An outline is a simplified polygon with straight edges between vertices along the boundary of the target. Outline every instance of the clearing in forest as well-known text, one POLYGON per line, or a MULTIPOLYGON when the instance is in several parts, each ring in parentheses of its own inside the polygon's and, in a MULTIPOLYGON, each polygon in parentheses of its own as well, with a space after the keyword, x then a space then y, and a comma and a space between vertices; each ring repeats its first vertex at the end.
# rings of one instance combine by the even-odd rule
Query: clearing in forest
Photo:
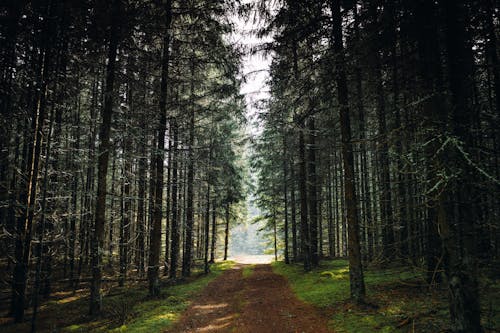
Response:
POLYGON ((195 332, 231 332, 246 333, 255 332, 264 333, 268 332, 279 333, 312 332, 316 333, 329 332, 327 328, 327 320, 312 306, 297 299, 289 287, 288 283, 284 277, 273 273, 271 266, 267 264, 261 264, 253 266, 240 264, 224 273, 218 278, 209 284, 184 313, 179 322, 170 329, 168 333, 195 332))

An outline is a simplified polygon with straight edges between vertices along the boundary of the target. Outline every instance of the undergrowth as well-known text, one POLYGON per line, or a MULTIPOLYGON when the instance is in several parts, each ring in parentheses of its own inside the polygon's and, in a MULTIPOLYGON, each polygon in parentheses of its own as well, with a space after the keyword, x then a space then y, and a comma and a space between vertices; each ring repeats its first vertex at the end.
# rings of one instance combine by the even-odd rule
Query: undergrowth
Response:
MULTIPOLYGON (((276 273, 286 276, 292 289, 299 299, 321 308, 330 318, 329 324, 336 333, 381 332, 437 332, 446 331, 448 324, 447 298, 445 290, 429 288, 425 282, 421 273, 407 268, 372 269, 365 271, 365 281, 367 292, 366 305, 360 306, 354 304, 349 301, 349 279, 348 262, 344 260, 331 260, 322 262, 319 267, 309 272, 304 272, 302 265, 286 265, 282 262, 273 262, 273 268, 276 273)), ((483 317, 484 325, 489 331, 494 332, 500 328, 500 314, 491 313, 491 309, 500 308, 500 287, 498 283, 488 285, 488 290, 483 290, 483 317)))
MULTIPOLYGON (((193 271, 193 275, 198 277, 173 285, 162 288, 160 297, 155 299, 148 298, 147 289, 143 284, 121 288, 113 288, 103 298, 103 315, 97 319, 92 319, 84 314, 88 307, 88 297, 67 297, 59 299, 53 299, 41 308, 40 320, 37 332, 119 332, 136 333, 163 332, 175 322, 189 305, 192 298, 202 290, 208 283, 233 266, 234 262, 227 261, 217 263, 211 266, 211 272, 207 275, 200 275, 199 271, 193 271)), ((20 324, 0 326, 1 333, 29 332, 29 322, 20 324)))

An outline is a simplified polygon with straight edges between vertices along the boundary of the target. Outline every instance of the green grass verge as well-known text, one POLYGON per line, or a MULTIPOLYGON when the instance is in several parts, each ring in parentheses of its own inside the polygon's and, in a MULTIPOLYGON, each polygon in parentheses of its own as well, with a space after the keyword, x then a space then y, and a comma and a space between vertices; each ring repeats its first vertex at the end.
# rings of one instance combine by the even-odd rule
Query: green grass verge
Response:
MULTIPOLYGON (((235 262, 228 261, 217 263, 211 266, 211 272, 207 275, 203 275, 175 285, 166 287, 161 290, 161 297, 156 299, 149 298, 147 289, 144 284, 129 286, 122 288, 114 287, 108 294, 103 297, 103 316, 96 320, 91 318, 86 315, 88 307, 88 297, 80 296, 65 297, 51 300, 42 306, 38 328, 39 332, 121 332, 134 333, 161 332, 167 329, 179 318, 181 314, 189 305, 194 296, 204 289, 208 283, 233 266, 235 262)), ((1 333, 29 332, 29 321, 21 324, 10 324, 0 328, 1 333)), ((194 270, 193 277, 201 272, 194 270)))
MULTIPOLYGON (((232 267, 234 263, 230 262, 221 262, 211 266, 211 273, 186 283, 175 285, 162 289, 162 298, 154 300, 146 300, 134 305, 131 309, 130 313, 131 317, 126 319, 125 324, 113 329, 109 327, 105 328, 105 332, 124 332, 135 333, 160 332, 166 329, 179 319, 181 314, 189 305, 193 297, 206 287, 206 285, 220 275, 223 271, 232 267)), ((113 306, 113 302, 119 301, 118 303, 125 301, 131 297, 139 297, 146 298, 146 292, 141 290, 141 295, 133 295, 125 294, 120 296, 116 301, 112 299, 107 301, 113 306)))
MULTIPOLYGON (((304 272, 302 265, 286 265, 282 262, 273 263, 273 268, 276 273, 286 276, 292 289, 299 299, 323 309, 331 318, 329 324, 337 333, 348 332, 356 333, 361 332, 438 332, 446 329, 448 324, 447 298, 444 290, 430 290, 424 282, 421 274, 408 268, 395 268, 380 270, 365 270, 365 282, 367 290, 367 302, 372 305, 360 307, 349 302, 349 285, 348 264, 346 260, 331 260, 322 262, 320 266, 310 272, 304 272)), ((494 309, 500 307, 500 284, 489 286, 483 298, 483 317, 485 326, 498 329, 500 325, 498 314, 493 314, 487 309, 494 309)))

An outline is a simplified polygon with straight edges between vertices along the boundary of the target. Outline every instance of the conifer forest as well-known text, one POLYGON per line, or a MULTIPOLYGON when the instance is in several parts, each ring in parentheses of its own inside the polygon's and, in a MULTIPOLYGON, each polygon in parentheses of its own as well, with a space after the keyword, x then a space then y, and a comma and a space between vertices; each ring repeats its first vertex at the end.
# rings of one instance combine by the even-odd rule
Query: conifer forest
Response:
POLYGON ((0 332, 201 332, 274 333, 371 332, 486 333, 500 330, 500 5, 493 0, 4 0, 0 2, 0 332))

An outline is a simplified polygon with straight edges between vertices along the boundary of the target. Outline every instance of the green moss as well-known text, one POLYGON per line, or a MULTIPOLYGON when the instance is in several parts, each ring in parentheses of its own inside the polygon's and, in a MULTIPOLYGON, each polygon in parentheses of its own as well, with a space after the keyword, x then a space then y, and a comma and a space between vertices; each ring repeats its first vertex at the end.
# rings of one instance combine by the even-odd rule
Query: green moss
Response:
POLYGON ((286 265, 281 262, 276 262, 272 264, 275 272, 282 275, 286 276, 290 283, 292 290, 297 294, 298 298, 308 303, 314 304, 321 307, 326 307, 337 301, 341 301, 349 297, 349 286, 347 266, 347 262, 343 260, 329 262, 327 266, 323 265, 317 270, 304 273, 302 265, 286 265), (333 279, 336 283, 331 283, 333 279))
POLYGON ((253 273, 253 272, 255 265, 246 265, 245 267, 244 265, 242 272, 243 278, 247 278, 251 276, 253 273))
POLYGON ((211 267, 211 273, 189 282, 180 284, 162 289, 161 293, 165 296, 156 300, 147 300, 138 304, 133 308, 134 318, 128 322, 125 331, 121 327, 111 332, 148 332, 163 331, 180 318, 182 312, 188 307, 193 296, 200 292, 207 284, 218 276, 225 270, 230 268, 235 264, 232 262, 222 262, 216 264, 211 267))
MULTIPOLYGON (((212 265, 210 274, 172 286, 166 287, 161 290, 161 297, 156 299, 148 298, 147 291, 143 286, 135 288, 120 288, 113 289, 113 294, 106 295, 103 299, 104 316, 107 320, 86 322, 63 327, 62 332, 112 332, 116 333, 123 332, 137 333, 158 332, 164 331, 180 318, 181 314, 189 305, 193 297, 224 271, 234 266, 234 262, 226 261, 212 265)), ((65 305, 59 305, 63 310, 75 305, 69 303, 65 305)), ((72 303, 81 303, 81 299, 72 303)))
MULTIPOLYGON (((320 266, 310 272, 304 272, 302 265, 286 265, 281 262, 273 263, 273 268, 276 273, 286 276, 292 289, 299 299, 324 309, 331 314, 329 325, 337 332, 353 333, 358 332, 406 332, 410 329, 416 332, 432 332, 443 331, 448 328, 448 316, 446 290, 430 290, 424 281, 421 272, 407 268, 396 268, 372 270, 365 270, 365 280, 368 306, 356 306, 349 301, 349 285, 348 262, 344 260, 323 261, 320 266)), ((482 288, 483 322, 486 327, 498 329, 500 325, 499 312, 490 310, 500 308, 500 288, 497 282, 491 282, 482 288)))

